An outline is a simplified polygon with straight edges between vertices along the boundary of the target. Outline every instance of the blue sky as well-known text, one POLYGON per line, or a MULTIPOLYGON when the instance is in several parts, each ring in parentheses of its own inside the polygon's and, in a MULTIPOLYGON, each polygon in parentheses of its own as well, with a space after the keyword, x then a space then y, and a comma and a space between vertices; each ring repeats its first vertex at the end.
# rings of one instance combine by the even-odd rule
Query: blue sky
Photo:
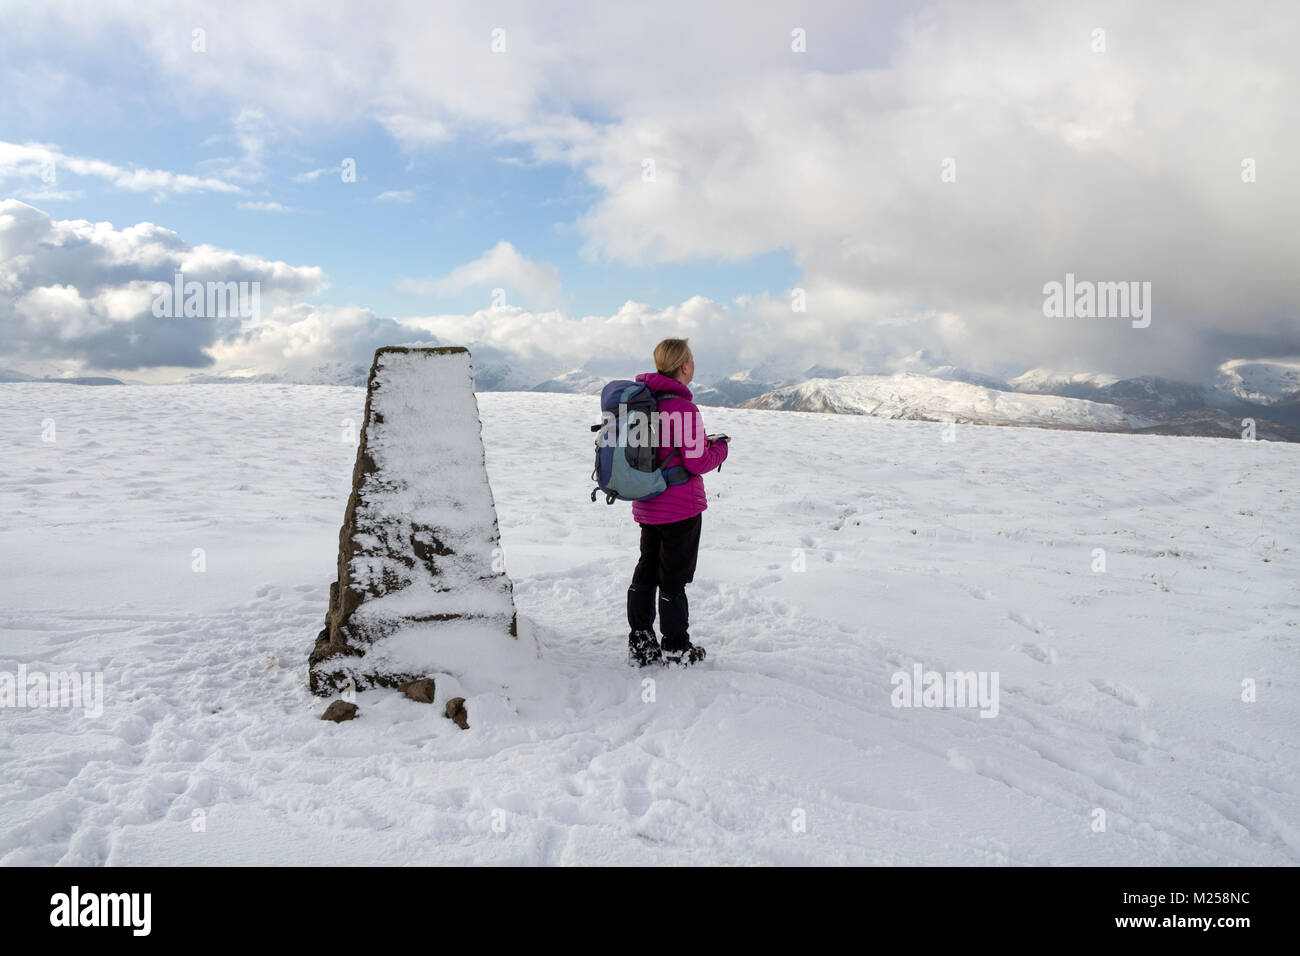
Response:
MULTIPOLYGON (((487 286, 452 294, 399 291, 401 279, 440 276, 505 239, 528 258, 549 262, 559 270, 567 290, 562 305, 576 314, 611 314, 629 298, 661 308, 698 295, 725 301, 740 295, 790 288, 800 274, 785 249, 732 261, 726 259, 634 265, 582 255, 583 238, 574 223, 597 196, 576 172, 559 164, 535 161, 516 145, 493 143, 471 134, 423 155, 406 153, 376 124, 361 123, 343 134, 269 146, 266 177, 239 195, 196 193, 160 197, 117 190, 89 178, 64 176, 58 187, 84 191, 84 197, 48 204, 48 210, 67 217, 109 221, 121 226, 148 220, 202 241, 273 260, 322 266, 329 276, 329 288, 307 300, 318 304, 361 305, 388 316, 482 309, 491 294, 487 286), (346 182, 334 171, 307 182, 294 181, 298 175, 341 164, 346 157, 356 161, 356 182, 346 182), (276 203, 288 212, 242 208, 240 203, 276 203)), ((120 165, 194 172, 232 153, 230 134, 210 133, 230 124, 229 115, 153 117, 146 128, 102 125, 50 117, 2 116, 7 140, 55 144, 65 153, 94 157, 120 165)))

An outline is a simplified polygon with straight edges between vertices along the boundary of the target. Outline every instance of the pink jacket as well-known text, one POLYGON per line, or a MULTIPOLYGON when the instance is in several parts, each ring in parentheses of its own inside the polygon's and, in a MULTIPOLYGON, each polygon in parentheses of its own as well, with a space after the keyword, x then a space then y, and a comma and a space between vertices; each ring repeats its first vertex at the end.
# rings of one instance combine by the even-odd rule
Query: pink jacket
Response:
POLYGON ((668 416, 668 427, 660 436, 660 448, 656 457, 656 463, 662 467, 669 458, 675 456, 669 466, 683 464, 690 475, 689 482, 670 486, 654 498, 632 501, 633 518, 640 524, 661 524, 688 519, 707 509, 707 501, 702 474, 720 466, 728 454, 728 442, 706 442, 704 424, 698 408, 693 402, 690 389, 677 380, 655 372, 636 375, 636 381, 645 383, 656 393, 671 393, 658 399, 658 410, 668 416), (679 443, 684 446, 679 454, 673 446, 679 443))

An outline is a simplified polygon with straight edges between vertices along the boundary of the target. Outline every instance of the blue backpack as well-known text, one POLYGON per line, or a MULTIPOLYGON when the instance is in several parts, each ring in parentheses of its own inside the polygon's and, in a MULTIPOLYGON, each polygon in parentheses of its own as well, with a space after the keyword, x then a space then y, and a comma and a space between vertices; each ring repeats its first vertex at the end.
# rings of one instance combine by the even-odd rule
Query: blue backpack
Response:
MULTIPOLYGON (((645 500, 662 493, 667 487, 689 481, 690 477, 682 463, 661 468, 656 463, 656 453, 659 448, 659 420, 657 414, 657 395, 644 383, 617 379, 607 384, 601 392, 602 423, 591 426, 591 431, 598 433, 595 444, 595 467, 591 477, 598 485, 591 493, 591 502, 596 502, 598 493, 605 492, 607 505, 618 500, 645 500)), ((674 448, 677 458, 682 458, 680 445, 674 448)))

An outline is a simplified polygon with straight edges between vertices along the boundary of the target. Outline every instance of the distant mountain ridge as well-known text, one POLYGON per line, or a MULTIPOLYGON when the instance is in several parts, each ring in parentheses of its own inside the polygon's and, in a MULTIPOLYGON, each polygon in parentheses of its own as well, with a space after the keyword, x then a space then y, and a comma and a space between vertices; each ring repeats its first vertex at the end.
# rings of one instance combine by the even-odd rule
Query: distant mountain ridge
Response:
POLYGON ((92 386, 117 385, 126 384, 117 378, 98 376, 57 377, 38 377, 11 370, 0 370, 0 383, 62 384, 92 386))
POLYGON ((742 408, 826 412, 888 418, 982 424, 1028 424, 1097 430, 1132 430, 1152 423, 1130 416, 1118 406, 1067 397, 1027 394, 913 372, 903 372, 890 375, 864 375, 812 380, 774 390, 741 403, 742 408))
MULTIPOLYGON (((1300 442, 1300 397, 1283 398, 1267 404, 1247 400, 1229 389, 1147 376, 1123 379, 1099 373, 1062 374, 1038 368, 1005 382, 947 365, 925 371, 825 379, 782 386, 740 405, 744 407, 875 415, 881 417, 994 424, 1009 424, 1210 437, 1241 437, 1247 420, 1253 421, 1258 439, 1300 442), (999 393, 1057 401, 1023 406, 999 397, 999 393), (979 391, 953 391, 957 383, 979 391)), ((1290 382, 1284 374, 1265 378, 1274 391, 1287 396, 1278 386, 1290 382)))
MULTIPOLYGON (((707 382, 692 382, 692 392, 699 405, 809 411, 922 420, 1238 438, 1252 419, 1259 439, 1300 442, 1300 362, 1236 361, 1224 363, 1214 384, 1204 385, 1151 376, 1125 378, 1098 372, 1062 372, 1038 367, 1006 380, 949 364, 935 364, 924 350, 904 362, 905 371, 867 374, 829 365, 814 365, 792 378, 779 379, 773 366, 760 366, 707 382)), ((516 360, 488 347, 474 365, 478 391, 531 391, 596 395, 610 379, 635 377, 614 362, 591 362, 558 374, 553 360, 516 360)), ((195 384, 302 384, 364 386, 369 372, 364 365, 339 361, 314 366, 309 373, 192 374, 185 380, 195 384)), ((0 370, 0 382, 108 385, 125 383, 110 377, 40 378, 11 370, 0 370)))

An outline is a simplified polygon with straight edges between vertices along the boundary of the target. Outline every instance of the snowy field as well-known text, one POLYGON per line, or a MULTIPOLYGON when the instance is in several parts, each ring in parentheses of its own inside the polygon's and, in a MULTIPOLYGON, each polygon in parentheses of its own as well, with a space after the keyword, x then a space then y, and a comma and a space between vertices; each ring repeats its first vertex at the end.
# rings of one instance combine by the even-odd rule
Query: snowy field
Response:
POLYGON ((543 656, 505 695, 468 695, 470 730, 461 732, 434 707, 383 690, 358 694, 361 718, 338 725, 318 719, 328 701, 308 694, 305 663, 326 608, 365 394, 359 389, 300 386, 86 387, 0 384, 0 671, 102 671, 105 710, 5 707, 0 714, 0 862, 8 864, 464 864, 469 863, 1294 864, 1300 861, 1300 591, 1298 585, 1300 446, 960 425, 946 442, 944 425, 813 414, 704 408, 708 428, 737 436, 729 462, 706 478, 710 499, 691 602, 693 637, 711 651, 696 670, 639 672, 625 666, 625 595, 638 541, 629 506, 589 502, 594 397, 524 393, 480 394, 491 482, 525 641, 537 640, 543 656), (920 664, 927 670, 997 673, 1000 691, 996 718, 972 708, 895 708, 891 676, 920 664))

